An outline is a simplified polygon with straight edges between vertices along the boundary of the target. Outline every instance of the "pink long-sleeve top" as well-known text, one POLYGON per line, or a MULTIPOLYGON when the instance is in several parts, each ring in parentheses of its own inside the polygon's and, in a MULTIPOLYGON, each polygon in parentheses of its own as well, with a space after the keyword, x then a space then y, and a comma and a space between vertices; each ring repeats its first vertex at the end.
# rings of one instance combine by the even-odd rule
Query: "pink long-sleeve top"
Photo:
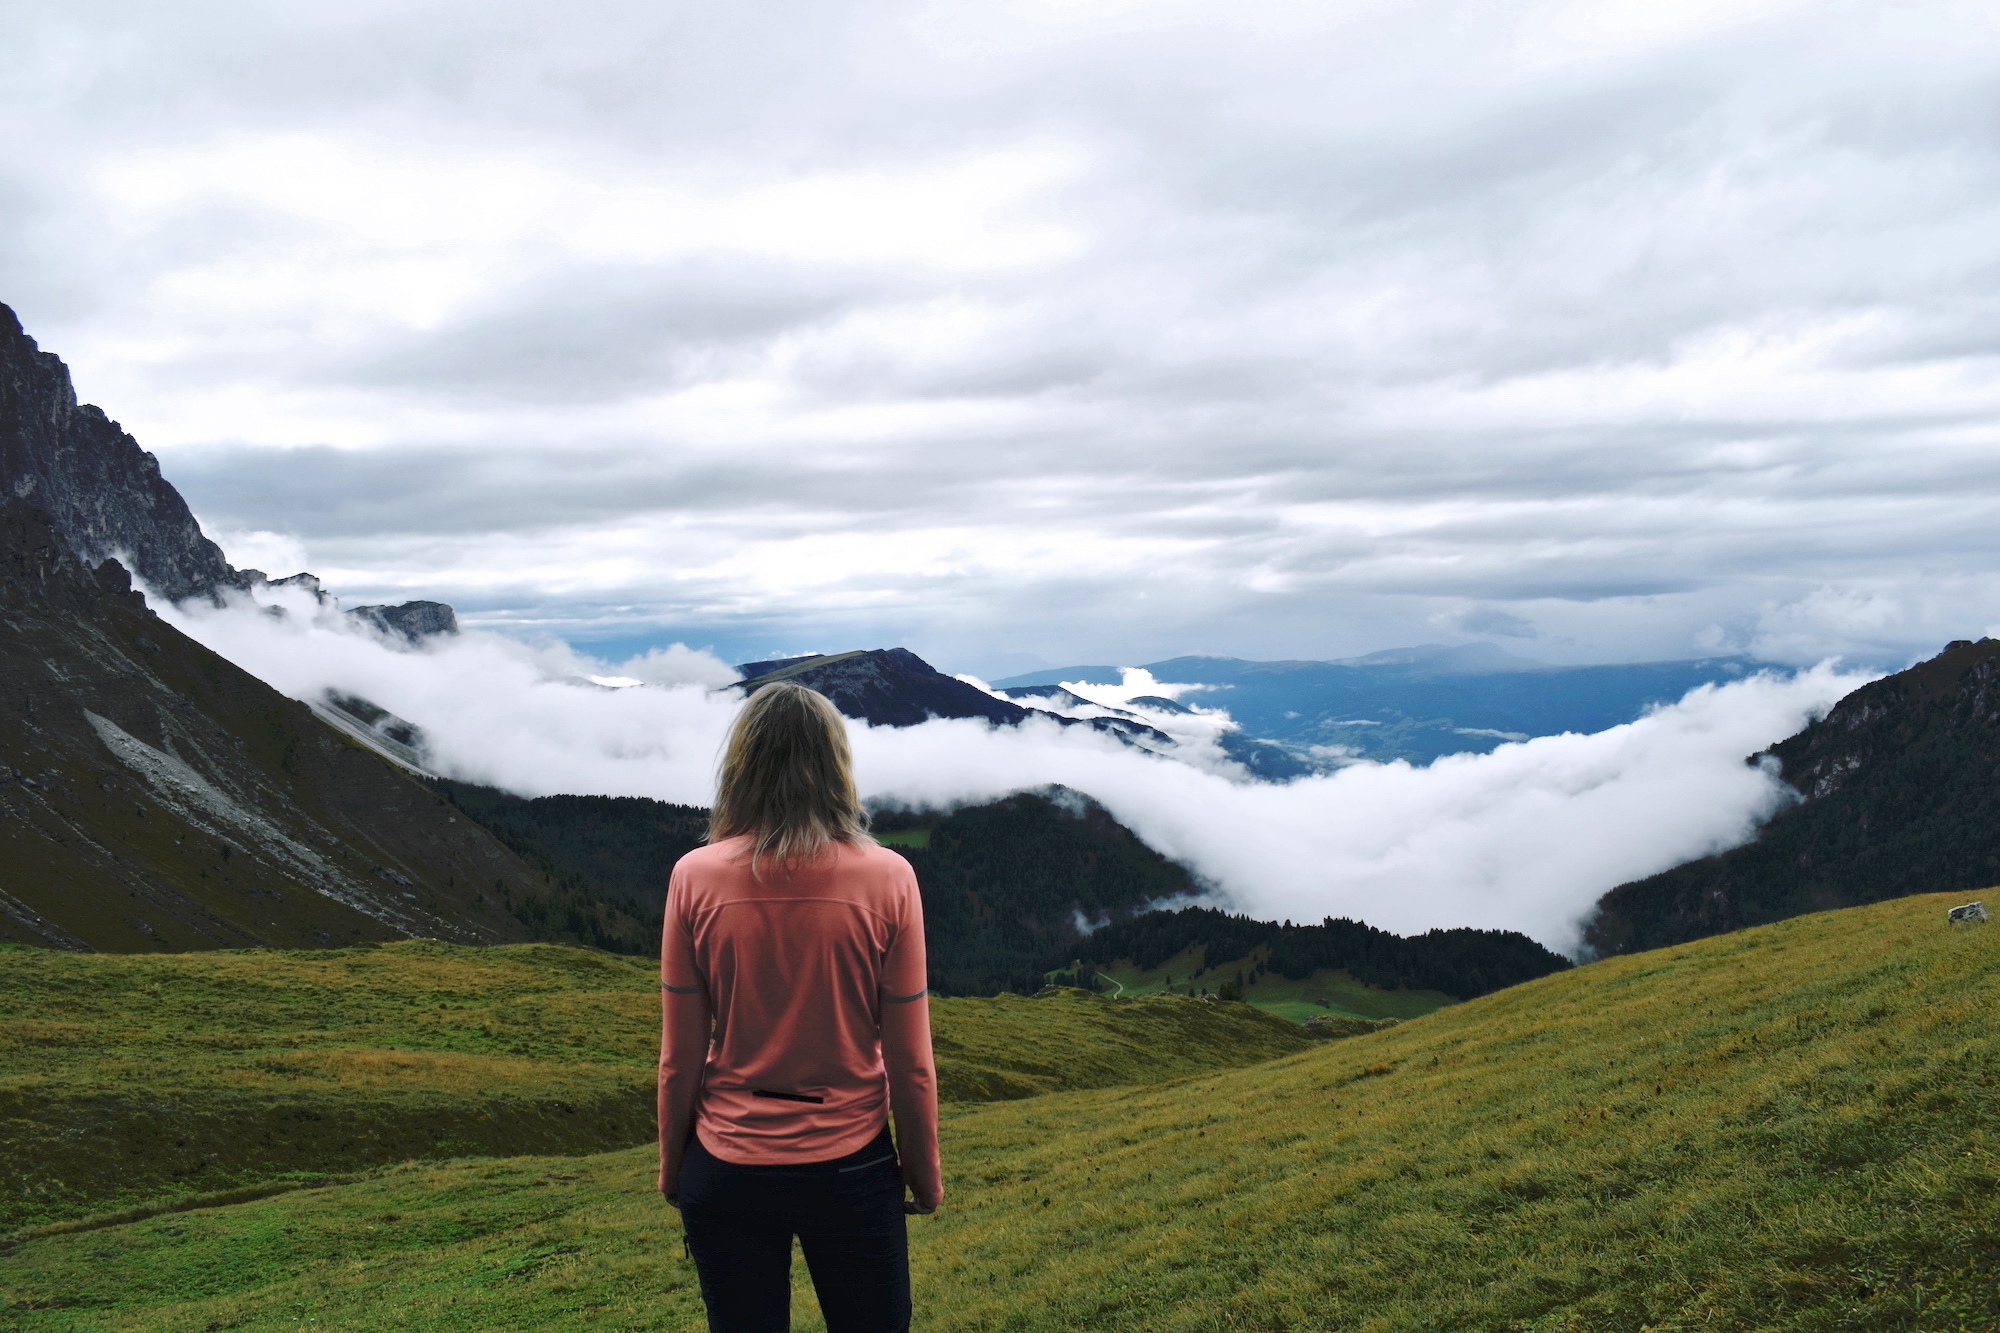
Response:
POLYGON ((938 1150, 935 1073, 930 1034, 922 905, 912 868, 904 858, 879 846, 836 843, 819 862, 789 870, 765 857, 752 875, 747 836, 700 848, 680 859, 670 877, 662 944, 662 1046, 659 1070, 660 1188, 672 1197, 691 1131, 718 1159, 747 1166, 826 1161, 858 1151, 876 1137, 892 1111, 905 1178, 918 1204, 934 1208, 944 1196, 938 1150))

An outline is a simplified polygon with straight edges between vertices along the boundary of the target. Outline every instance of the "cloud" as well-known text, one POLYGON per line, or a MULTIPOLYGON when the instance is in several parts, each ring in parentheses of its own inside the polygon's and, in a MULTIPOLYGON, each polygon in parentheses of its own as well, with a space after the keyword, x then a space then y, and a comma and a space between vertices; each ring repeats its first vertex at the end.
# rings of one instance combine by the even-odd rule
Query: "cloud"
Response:
POLYGON ((582 639, 614 633, 757 645, 795 633, 836 643, 911 643, 957 667, 1025 651, 1050 661, 1151 660, 1190 650, 1331 658, 1414 641, 1468 606, 1536 627, 1544 655, 1574 660, 1684 656, 1711 625, 1786 660, 1900 660, 2000 616, 1989 570, 2000 534, 2000 177, 1993 111, 2000 31, 1978 7, 1918 3, 1863 17, 1827 2, 1728 8, 1587 3, 1365 6, 663 6, 604 0, 570 6, 107 4, 10 10, 0 46, 0 113, 37 129, 0 145, 0 292, 223 529, 289 533, 357 598, 418 592, 582 639), (1887 620, 1835 613, 1836 602, 1879 596, 1906 608, 1887 620))
MULTIPOLYGON (((1608 887, 1741 842, 1786 799, 1785 788, 1745 756, 1792 733, 1867 678, 1823 667, 1704 688, 1635 722, 1597 734, 1544 737, 1415 767, 1361 763, 1280 786, 1248 782, 1210 751, 1227 714, 1213 709, 1190 717, 1136 705, 1152 721, 1183 730, 1192 763, 1142 753, 1090 730, 1037 722, 996 730, 977 720, 934 721, 908 730, 853 725, 858 781, 868 799, 938 809, 1056 783, 1093 796, 1153 847, 1188 866, 1231 906, 1266 918, 1356 917, 1399 932, 1465 925, 1523 930, 1557 949, 1577 946, 1580 919, 1608 887)), ((328 688, 361 695, 424 728, 432 764, 448 775, 533 795, 587 791, 706 804, 722 742, 740 699, 716 688, 736 675, 713 657, 678 647, 613 664, 479 630, 407 648, 297 594, 267 589, 260 599, 287 612, 275 617, 244 601, 224 610, 162 607, 164 618, 296 698, 316 699, 328 688)), ((1123 705, 1163 684, 1134 671, 1103 698, 1123 705)))
POLYGON ((1496 635, 1505 637, 1530 638, 1536 637, 1538 632, 1531 621, 1496 607, 1481 607, 1468 610, 1452 618, 1451 623, 1464 633, 1476 635, 1496 635))

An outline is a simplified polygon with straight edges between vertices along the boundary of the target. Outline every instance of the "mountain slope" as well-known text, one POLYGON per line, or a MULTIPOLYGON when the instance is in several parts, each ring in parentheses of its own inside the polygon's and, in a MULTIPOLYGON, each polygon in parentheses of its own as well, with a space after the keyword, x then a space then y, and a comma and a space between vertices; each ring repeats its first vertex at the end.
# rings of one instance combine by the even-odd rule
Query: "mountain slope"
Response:
POLYGON ((1585 937, 1589 944, 1605 955, 1657 947, 1804 913, 1927 891, 1977 888, 2000 881, 2000 641, 1956 641, 1937 657, 1852 692, 1822 719, 1767 752, 1802 800, 1770 820, 1751 844, 1612 889, 1601 899, 1585 937))
MULTIPOLYGON (((1627 1333, 1655 1330, 1984 1330, 1999 1326, 2000 1042, 1989 1019, 2000 999, 2000 932, 1944 926, 1945 897, 1929 896, 1805 918, 1663 952, 1602 961, 1368 1035, 1252 1066, 1155 1087, 1066 1093, 947 1111, 943 1125, 948 1203, 910 1228, 919 1319, 925 1329, 1203 1333, 1221 1329, 1627 1333)), ((701 1308, 673 1217, 650 1193, 651 1149, 409 1168, 351 1184, 24 1242, 0 1256, 0 1288, 22 1333, 88 1328, 276 1328, 310 1321, 347 1330, 698 1328, 701 1308)), ((802 1328, 818 1327, 801 1273, 794 1274, 802 1328)))
MULTIPOLYGON (((558 902, 557 888, 418 781, 325 725, 308 710, 151 616, 115 561, 91 572, 66 549, 43 512, 18 499, 0 509, 0 739, 0 941, 120 951, 229 947, 333 945, 420 935, 475 943, 528 938, 513 909, 558 902)), ((600 906, 570 903, 549 933, 583 939, 619 926, 600 906)))
POLYGON ((1064 961, 1079 937, 1078 918, 1124 917, 1158 900, 1193 894, 1197 888, 1187 871, 1144 844, 1095 803, 1064 791, 1052 795, 1024 793, 943 816, 885 813, 876 820, 882 837, 912 862, 924 897, 932 985, 944 994, 979 995, 1008 990, 1031 994, 1042 986, 1042 973, 1064 961))

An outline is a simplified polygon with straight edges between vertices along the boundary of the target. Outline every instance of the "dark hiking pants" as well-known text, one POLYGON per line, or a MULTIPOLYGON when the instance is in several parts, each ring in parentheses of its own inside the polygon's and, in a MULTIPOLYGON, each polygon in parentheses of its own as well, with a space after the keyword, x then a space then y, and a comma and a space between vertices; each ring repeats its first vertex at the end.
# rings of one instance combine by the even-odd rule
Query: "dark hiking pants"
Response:
POLYGON ((832 1161, 792 1166, 741 1166, 718 1160, 695 1139, 690 1142, 677 1186, 686 1242, 697 1269, 711 1333, 786 1333, 790 1326, 791 1239, 797 1235, 829 1333, 904 1333, 910 1327, 911 1307, 903 1181, 888 1128, 862 1151, 832 1161))

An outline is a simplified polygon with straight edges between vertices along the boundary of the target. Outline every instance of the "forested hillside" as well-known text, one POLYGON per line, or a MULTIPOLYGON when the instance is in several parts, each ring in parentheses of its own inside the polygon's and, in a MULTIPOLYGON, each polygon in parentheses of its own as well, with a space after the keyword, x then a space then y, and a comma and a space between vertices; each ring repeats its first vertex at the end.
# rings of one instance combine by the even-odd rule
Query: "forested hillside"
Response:
MULTIPOLYGON (((1191 907, 1172 912, 1153 912, 1104 927, 1073 947, 1085 962, 1080 972, 1085 983, 1095 971, 1126 960, 1148 971, 1192 949, 1202 949, 1204 962, 1186 980, 1196 982, 1208 967, 1260 955, 1258 966, 1299 981, 1321 971, 1344 971, 1357 980, 1384 990, 1432 990, 1464 1000, 1569 968, 1570 962, 1518 932, 1459 928, 1404 937, 1351 920, 1327 917, 1320 925, 1264 922, 1210 908, 1191 907)), ((1214 991, 1242 979, 1214 977, 1205 989, 1214 991)))
POLYGON ((1095 803, 1066 792, 1052 797, 1024 792, 992 804, 960 810, 946 817, 885 814, 876 821, 883 837, 912 861, 924 893, 933 986, 944 994, 983 995, 1005 990, 1030 993, 1044 984, 1043 972, 1063 962, 1081 933, 1077 919, 1127 914, 1157 900, 1193 893, 1195 886, 1185 870, 1145 845, 1095 803), (919 840, 898 834, 927 833, 919 840))
MULTIPOLYGON (((883 839, 913 862, 925 899, 933 985, 941 994, 990 995, 1009 990, 1029 994, 1043 986, 1042 970, 1080 935, 1075 918, 1125 912, 1194 889, 1186 871, 1150 849, 1093 803, 1067 792, 1056 797, 1028 794, 950 813, 883 812, 874 822, 883 839)), ((437 790, 555 882, 570 901, 602 901, 644 924, 615 935, 601 934, 588 942, 624 953, 656 954, 666 881, 676 859, 701 844, 709 812, 643 798, 566 795, 527 799, 489 788, 439 780, 437 790)))
POLYGON ((1809 912, 1931 891, 1972 890, 2000 883, 2000 640, 1956 641, 1935 658, 1866 686, 1845 697, 1827 716, 1767 752, 1801 800, 1769 821, 1751 844, 1612 889, 1600 902, 1585 939, 1604 955, 1650 949, 1809 912))

